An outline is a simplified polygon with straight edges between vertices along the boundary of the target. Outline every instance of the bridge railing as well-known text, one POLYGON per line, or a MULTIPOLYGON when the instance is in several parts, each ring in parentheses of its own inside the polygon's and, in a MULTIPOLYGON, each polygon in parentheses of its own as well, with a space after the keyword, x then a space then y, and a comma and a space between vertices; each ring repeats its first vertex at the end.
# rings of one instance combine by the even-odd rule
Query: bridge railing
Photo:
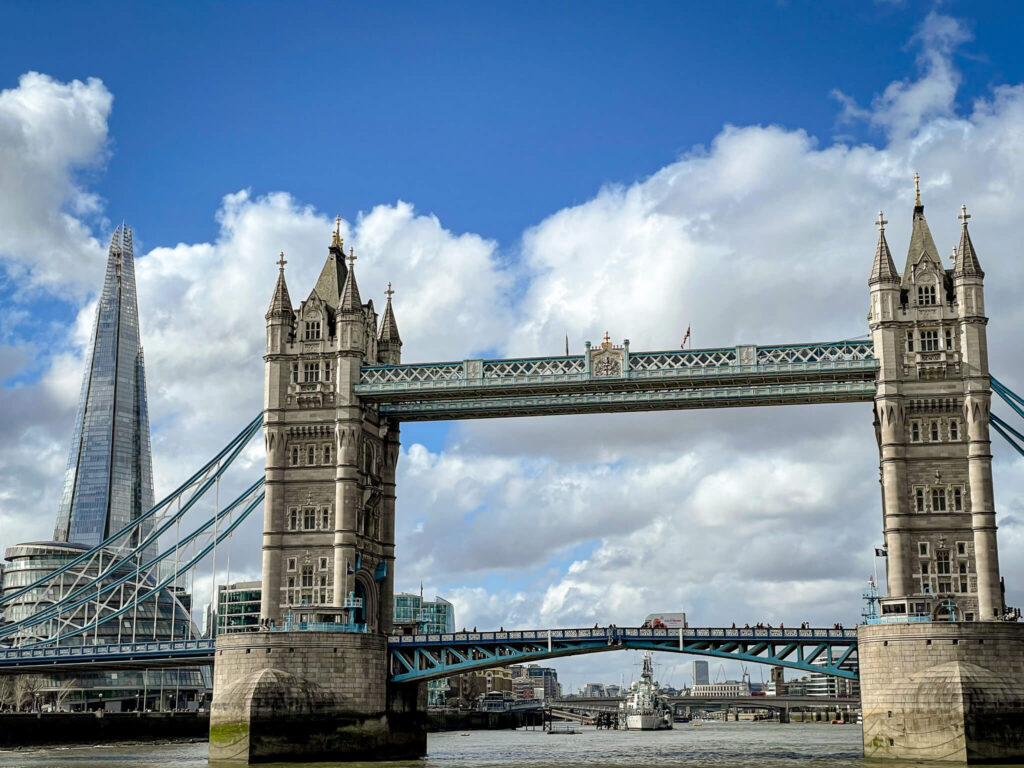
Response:
MULTIPOLYGON (((712 376, 735 376, 754 373, 779 374, 790 372, 872 370, 877 367, 871 342, 857 341, 843 341, 815 344, 766 346, 740 346, 728 348, 641 352, 624 351, 624 370, 621 376, 605 377, 596 380, 611 382, 618 380, 688 379, 712 376)), ((580 383, 593 380, 588 369, 587 355, 572 356, 498 359, 471 359, 458 362, 363 366, 357 391, 363 394, 528 385, 580 383)))
POLYGON ((54 646, 27 648, 14 648, 0 650, 0 664, 14 662, 36 660, 73 661, 77 659, 94 659, 106 657, 117 657, 143 654, 161 657, 169 657, 177 655, 212 654, 216 641, 210 637, 191 640, 167 641, 150 641, 134 643, 117 643, 94 645, 64 646, 60 647, 54 646))

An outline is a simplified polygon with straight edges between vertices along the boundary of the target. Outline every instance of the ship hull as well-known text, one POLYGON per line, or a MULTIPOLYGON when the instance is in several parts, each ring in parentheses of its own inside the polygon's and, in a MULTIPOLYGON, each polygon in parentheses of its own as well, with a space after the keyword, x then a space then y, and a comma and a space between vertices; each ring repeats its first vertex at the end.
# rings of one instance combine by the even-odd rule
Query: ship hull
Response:
POLYGON ((660 713, 643 714, 628 714, 625 719, 626 727, 627 730, 659 730, 671 728, 671 724, 666 722, 665 717, 660 713))

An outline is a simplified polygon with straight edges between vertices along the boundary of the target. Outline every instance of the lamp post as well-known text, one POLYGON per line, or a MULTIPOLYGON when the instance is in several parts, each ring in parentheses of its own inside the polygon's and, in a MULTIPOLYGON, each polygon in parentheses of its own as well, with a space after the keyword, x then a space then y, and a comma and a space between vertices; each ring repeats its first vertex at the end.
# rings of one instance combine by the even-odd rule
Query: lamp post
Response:
POLYGON ((98 695, 99 699, 99 704, 98 708, 101 712, 104 708, 103 703, 103 694, 101 691, 98 695))

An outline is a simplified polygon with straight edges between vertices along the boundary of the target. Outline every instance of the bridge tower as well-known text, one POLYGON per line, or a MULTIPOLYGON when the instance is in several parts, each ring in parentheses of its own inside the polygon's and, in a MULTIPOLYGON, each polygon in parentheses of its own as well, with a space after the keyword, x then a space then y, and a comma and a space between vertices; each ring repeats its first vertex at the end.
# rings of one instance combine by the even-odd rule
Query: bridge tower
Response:
POLYGON ((969 621, 998 619, 1004 612, 997 554, 988 421, 990 393, 982 271, 968 229, 966 208, 961 211, 961 235, 950 269, 944 268, 926 220, 918 191, 913 213, 910 243, 903 275, 896 271, 885 235, 885 219, 879 214, 879 237, 869 282, 871 302, 868 320, 880 368, 875 406, 875 426, 879 446, 884 530, 888 559, 888 596, 881 601, 883 617, 914 613, 969 621))
POLYGON ((339 217, 325 263, 315 286, 298 308, 293 308, 285 279, 283 253, 266 321, 264 437, 266 462, 260 631, 217 637, 210 733, 210 761, 259 762, 420 758, 426 751, 425 685, 395 685, 388 683, 387 636, 392 629, 394 540, 395 474, 399 450, 399 424, 381 418, 375 406, 362 403, 355 393, 363 364, 399 364, 402 347, 388 285, 386 306, 380 325, 372 301, 362 303, 354 270, 355 255, 350 247, 346 266, 339 217))
POLYGON ((350 249, 347 267, 340 232, 336 228, 326 261, 315 286, 296 310, 292 308, 285 279, 283 254, 276 286, 268 312, 265 393, 266 488, 263 541, 262 617, 278 626, 287 615, 296 621, 363 624, 372 632, 391 632, 393 585, 395 474, 399 445, 399 424, 380 419, 375 408, 363 406, 354 392, 362 364, 400 363, 401 345, 389 290, 381 330, 372 300, 362 304, 354 270, 355 253, 350 249))
POLYGON ((869 283, 871 302, 868 318, 879 368, 874 423, 879 447, 884 530, 888 559, 888 595, 881 599, 881 618, 858 628, 858 655, 866 758, 1004 762, 1024 762, 1024 694, 1024 625, 1000 620, 1005 614, 997 553, 988 420, 991 395, 987 351, 983 273, 969 233, 966 207, 960 209, 961 234, 950 269, 944 268, 927 223, 918 190, 914 208, 909 251, 902 275, 896 270, 885 236, 885 219, 879 213, 879 236, 869 283))

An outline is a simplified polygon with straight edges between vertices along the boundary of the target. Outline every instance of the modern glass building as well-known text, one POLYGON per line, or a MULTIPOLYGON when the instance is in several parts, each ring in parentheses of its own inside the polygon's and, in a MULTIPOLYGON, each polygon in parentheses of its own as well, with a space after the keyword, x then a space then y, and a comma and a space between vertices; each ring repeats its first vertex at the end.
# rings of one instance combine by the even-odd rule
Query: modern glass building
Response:
MULTIPOLYGON (((138 517, 154 505, 153 477, 143 352, 140 339, 131 229, 123 225, 115 231, 109 248, 104 283, 98 303, 54 535, 54 540, 94 546, 138 517)), ((146 554, 156 554, 156 545, 146 554)))
MULTIPOLYGON (((415 634, 450 633, 455 631, 454 605, 438 596, 432 601, 423 600, 422 594, 399 593, 394 596, 394 609, 393 620, 396 633, 406 632, 415 634)), ((447 692, 451 689, 449 679, 427 681, 428 706, 434 707, 445 706, 447 692)))
POLYGON ((250 581, 217 586, 218 596, 215 629, 216 634, 257 630, 259 625, 261 605, 262 584, 258 581, 250 581))

